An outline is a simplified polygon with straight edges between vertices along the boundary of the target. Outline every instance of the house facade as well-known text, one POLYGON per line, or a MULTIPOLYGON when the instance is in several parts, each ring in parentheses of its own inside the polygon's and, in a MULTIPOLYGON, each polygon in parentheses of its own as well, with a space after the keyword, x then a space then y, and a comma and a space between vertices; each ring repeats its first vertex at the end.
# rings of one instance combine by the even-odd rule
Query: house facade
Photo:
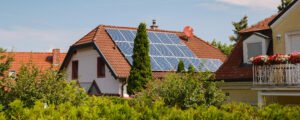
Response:
MULTIPOLYGON (((132 60, 131 55, 132 55, 134 40, 137 28, 104 25, 100 25, 94 29, 71 46, 63 63, 61 69, 70 74, 69 79, 70 81, 74 80, 78 82, 80 86, 84 88, 94 95, 101 95, 128 96, 126 87, 127 85, 127 80, 131 68, 132 60)), ((189 64, 193 65, 198 70, 207 70, 216 71, 218 68, 227 57, 220 51, 196 36, 193 36, 188 39, 186 39, 184 32, 170 31, 157 29, 157 26, 154 21, 151 29, 147 29, 148 38, 150 43, 150 47, 151 67, 153 75, 155 79, 164 78, 166 74, 174 71, 180 59, 184 60, 186 70, 189 64), (199 67, 202 61, 205 65, 200 68, 199 67)))
POLYGON ((300 90, 298 72, 300 69, 297 65, 293 65, 289 63, 278 65, 261 65, 263 66, 254 65, 248 60, 251 58, 260 55, 289 54, 300 52, 300 24, 299 20, 300 16, 300 3, 298 0, 294 0, 290 5, 279 13, 257 23, 248 28, 244 29, 239 32, 241 36, 231 54, 221 67, 220 67, 216 73, 216 78, 220 80, 224 80, 225 82, 222 87, 223 90, 229 98, 227 102, 240 102, 249 103, 254 105, 266 103, 268 104, 272 103, 287 104, 300 104, 300 90))

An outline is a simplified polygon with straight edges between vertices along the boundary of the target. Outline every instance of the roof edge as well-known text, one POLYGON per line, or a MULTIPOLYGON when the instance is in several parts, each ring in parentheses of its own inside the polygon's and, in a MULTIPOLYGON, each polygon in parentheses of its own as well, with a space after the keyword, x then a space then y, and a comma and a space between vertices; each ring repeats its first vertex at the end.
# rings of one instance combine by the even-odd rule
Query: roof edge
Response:
POLYGON ((293 0, 293 2, 288 5, 284 10, 280 11, 280 13, 268 24, 271 28, 271 24, 272 25, 284 14, 293 6, 294 6, 294 4, 299 0, 293 0))

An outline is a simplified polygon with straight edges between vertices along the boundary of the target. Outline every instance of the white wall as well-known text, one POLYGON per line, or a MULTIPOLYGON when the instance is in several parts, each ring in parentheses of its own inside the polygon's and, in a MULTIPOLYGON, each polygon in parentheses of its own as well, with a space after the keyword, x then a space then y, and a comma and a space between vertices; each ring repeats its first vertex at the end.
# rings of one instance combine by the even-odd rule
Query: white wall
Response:
POLYGON ((72 68, 72 61, 77 60, 78 60, 78 68, 79 82, 92 82, 94 79, 98 85, 100 89, 103 94, 121 94, 121 89, 120 85, 123 84, 113 77, 112 74, 107 65, 105 65, 105 77, 103 78, 97 78, 97 58, 100 56, 96 50, 91 47, 88 48, 78 49, 76 54, 73 54, 72 58, 71 58, 70 62, 66 68, 66 71, 69 75, 68 80, 72 80, 71 76, 72 68))

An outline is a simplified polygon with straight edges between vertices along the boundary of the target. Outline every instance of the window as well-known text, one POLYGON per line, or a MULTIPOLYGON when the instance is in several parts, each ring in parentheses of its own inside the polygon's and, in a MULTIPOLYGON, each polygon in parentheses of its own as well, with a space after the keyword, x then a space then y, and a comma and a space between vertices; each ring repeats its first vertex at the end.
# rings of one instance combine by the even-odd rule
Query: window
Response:
POLYGON ((243 62, 247 64, 251 64, 252 63, 248 60, 251 58, 260 55, 266 55, 269 47, 270 41, 270 37, 264 35, 259 33, 253 33, 252 35, 247 38, 243 41, 243 62))
POLYGON ((97 60, 97 76, 98 78, 105 77, 105 64, 104 60, 100 57, 98 57, 97 60))
POLYGON ((9 77, 16 77, 16 71, 14 70, 9 70, 9 74, 8 72, 9 77))
POLYGON ((247 43, 247 47, 248 51, 247 49, 248 55, 248 59, 247 57, 248 60, 253 57, 260 55, 262 55, 262 43, 260 42, 256 43, 247 43))
POLYGON ((78 61, 72 61, 72 79, 78 79, 78 61))

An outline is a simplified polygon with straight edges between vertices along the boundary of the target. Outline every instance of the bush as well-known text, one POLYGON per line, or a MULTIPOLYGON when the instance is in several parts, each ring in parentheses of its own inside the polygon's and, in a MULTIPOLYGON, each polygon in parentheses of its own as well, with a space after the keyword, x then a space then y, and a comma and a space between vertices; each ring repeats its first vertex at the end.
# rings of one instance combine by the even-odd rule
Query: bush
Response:
POLYGON ((278 119, 300 119, 300 106, 285 106, 274 104, 267 106, 263 106, 260 110, 258 107, 247 104, 236 104, 234 103, 220 106, 219 108, 214 106, 208 106, 203 105, 183 110, 181 108, 165 106, 162 101, 158 101, 149 106, 144 104, 137 103, 132 105, 128 104, 127 100, 122 104, 113 102, 111 99, 115 99, 116 98, 104 97, 91 97, 81 102, 85 103, 75 106, 69 102, 62 103, 57 105, 51 104, 45 108, 43 101, 36 101, 33 107, 24 107, 22 100, 15 100, 9 104, 10 108, 4 111, 0 111, 0 119, 84 119, 110 119, 114 120, 127 119, 133 120, 144 119, 157 119, 161 120, 170 119, 203 120, 216 120, 214 119, 223 120, 238 120, 265 119, 269 120, 278 119))
POLYGON ((51 69, 43 71, 35 65, 29 63, 21 66, 18 74, 16 78, 7 78, 5 82, 7 90, 3 91, 0 91, 6 99, 1 100, 1 104, 8 106, 8 101, 12 101, 18 99, 19 99, 23 102, 24 106, 30 106, 34 105, 35 101, 41 100, 45 103, 54 104, 59 104, 68 101, 75 105, 82 103, 80 101, 87 98, 87 95, 83 89, 79 89, 75 82, 66 82, 67 79, 65 74, 63 72, 59 73, 51 69))
POLYGON ((213 105, 216 106, 220 106, 225 99, 225 95, 218 86, 219 82, 215 82, 211 80, 214 79, 214 73, 208 71, 204 72, 192 73, 171 74, 167 75, 165 79, 159 80, 154 81, 149 83, 147 89, 141 92, 141 94, 135 95, 135 101, 140 102, 145 102, 146 104, 150 104, 157 100, 163 100, 166 105, 173 106, 178 106, 184 109, 192 107, 196 107, 203 104, 207 106, 213 105))

